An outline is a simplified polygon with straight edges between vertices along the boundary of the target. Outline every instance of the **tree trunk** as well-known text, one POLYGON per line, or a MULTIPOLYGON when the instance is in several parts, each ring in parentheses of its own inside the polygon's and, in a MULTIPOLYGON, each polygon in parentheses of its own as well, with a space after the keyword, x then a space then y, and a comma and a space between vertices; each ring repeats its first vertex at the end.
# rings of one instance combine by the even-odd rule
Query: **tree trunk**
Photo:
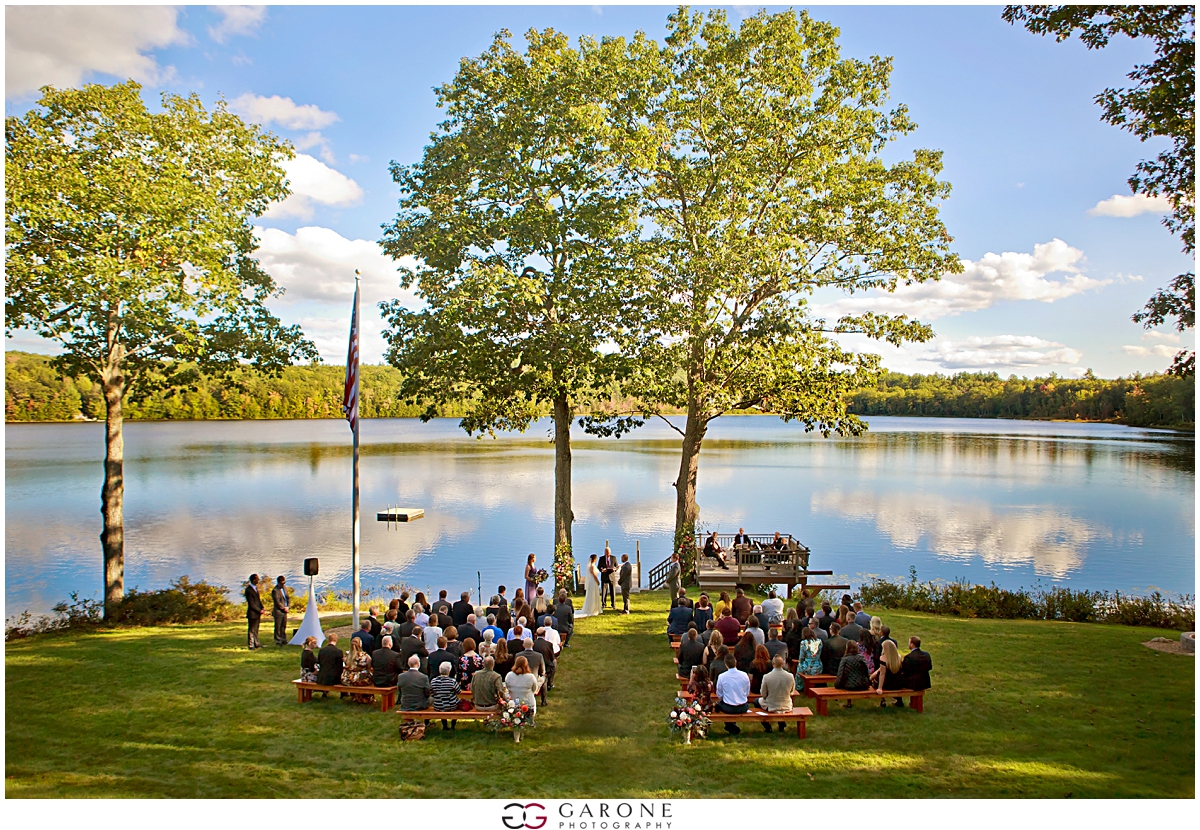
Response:
POLYGON ((102 383, 106 406, 106 435, 105 478, 101 493, 103 526, 101 537, 104 566, 104 589, 105 617, 109 618, 115 611, 115 607, 124 597, 123 514, 123 415, 122 406, 125 389, 125 379, 118 356, 106 365, 102 378, 102 383))
POLYGON ((572 539, 572 524, 573 520, 571 486, 571 468, 572 462, 570 432, 573 415, 566 394, 554 398, 555 456, 555 496, 554 500, 555 514, 555 535, 554 540, 555 550, 564 544, 570 547, 572 539))
MULTIPOLYGON (((694 538, 695 526, 698 519, 698 508, 696 497, 699 457, 702 442, 706 433, 708 421, 697 411, 697 407, 693 404, 689 406, 683 440, 679 474, 676 482, 677 500, 675 533, 676 545, 694 538)), ((684 561, 684 571, 690 573, 694 567, 693 563, 684 561)))

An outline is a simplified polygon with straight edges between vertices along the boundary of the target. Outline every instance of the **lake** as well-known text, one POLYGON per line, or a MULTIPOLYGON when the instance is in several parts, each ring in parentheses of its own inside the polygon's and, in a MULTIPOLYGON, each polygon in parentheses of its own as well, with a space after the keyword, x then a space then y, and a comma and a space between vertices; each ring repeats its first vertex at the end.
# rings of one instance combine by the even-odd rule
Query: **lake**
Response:
MULTIPOLYGON (((1195 593, 1194 441, 1191 435, 1113 425, 994 420, 872 417, 870 432, 858 438, 824 438, 770 416, 726 416, 714 422, 702 451, 698 494, 702 526, 709 530, 790 533, 812 549, 812 568, 828 569, 855 584, 872 575, 906 577, 913 566, 920 578, 960 578, 1010 587, 1061 584, 1080 589, 1195 593)), ((184 574, 228 586, 236 598, 248 573, 287 574, 291 585, 303 590, 302 559, 320 558, 319 590, 349 588, 351 436, 346 421, 129 422, 126 424, 126 586, 153 590, 184 574)), ((379 419, 362 421, 362 584, 375 593, 396 584, 461 592, 481 581, 488 595, 501 583, 519 586, 525 556, 532 551, 548 571, 552 560, 553 456, 548 420, 525 432, 478 440, 464 435, 454 420, 379 419), (389 505, 424 507, 426 519, 390 528, 373 517, 389 505)), ((45 611, 74 591, 85 597, 101 597, 100 512, 102 424, 7 424, 6 429, 6 615, 45 611)), ((640 547, 645 570, 670 554, 679 453, 677 435, 662 422, 652 422, 620 440, 576 435, 574 459, 575 550, 581 561, 609 540, 617 556, 640 547)))

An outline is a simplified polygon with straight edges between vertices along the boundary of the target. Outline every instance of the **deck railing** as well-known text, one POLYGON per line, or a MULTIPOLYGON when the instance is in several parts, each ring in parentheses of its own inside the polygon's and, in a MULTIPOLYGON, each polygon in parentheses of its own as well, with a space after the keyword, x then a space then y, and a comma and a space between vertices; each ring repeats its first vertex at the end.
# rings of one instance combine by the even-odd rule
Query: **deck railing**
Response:
MULTIPOLYGON (((789 534, 780 538, 786 543, 782 551, 773 548, 774 534, 746 534, 750 541, 750 548, 734 548, 734 534, 718 535, 717 540, 726 553, 727 562, 736 569, 738 583, 762 576, 765 565, 771 575, 783 582, 795 582, 807 575, 810 551, 807 547, 797 541, 789 534)), ((697 568, 710 569, 716 561, 703 555, 704 546, 711 534, 696 534, 697 568)))

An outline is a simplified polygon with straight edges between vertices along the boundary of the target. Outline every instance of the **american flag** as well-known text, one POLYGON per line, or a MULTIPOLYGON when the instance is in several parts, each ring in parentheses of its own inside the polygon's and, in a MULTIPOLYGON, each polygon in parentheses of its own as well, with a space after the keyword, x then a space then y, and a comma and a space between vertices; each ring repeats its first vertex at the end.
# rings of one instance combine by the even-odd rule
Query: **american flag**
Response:
POLYGON ((356 286, 350 331, 343 403, 343 410, 352 431, 356 430, 358 417, 359 367, 359 330, 358 326, 359 290, 356 280, 356 286))

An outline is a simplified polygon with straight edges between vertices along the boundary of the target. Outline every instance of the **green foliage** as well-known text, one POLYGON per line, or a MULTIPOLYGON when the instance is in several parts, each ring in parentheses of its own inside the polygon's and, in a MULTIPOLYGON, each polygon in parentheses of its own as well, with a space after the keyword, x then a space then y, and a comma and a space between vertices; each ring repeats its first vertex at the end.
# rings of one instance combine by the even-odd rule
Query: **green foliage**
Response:
POLYGON ((130 590, 105 618, 103 602, 81 598, 72 592, 70 602, 60 602, 53 607, 53 616, 36 617, 27 611, 6 621, 5 640, 14 640, 55 631, 78 631, 118 625, 145 626, 225 621, 240 617, 245 611, 233 605, 227 600, 228 589, 201 581, 193 584, 185 574, 166 589, 151 591, 130 590))
POLYGON ((1164 375, 1134 376, 1112 380, 1099 379, 1089 374, 1077 379, 1054 377, 1001 379, 997 373, 959 373, 952 375, 909 375, 887 372, 874 387, 853 392, 849 400, 849 410, 860 415, 878 415, 1114 421, 1134 426, 1193 428, 1195 421, 1194 378, 1164 375))
POLYGON ((1169 599, 1157 591, 1148 596, 1138 597, 1100 591, 1077 591, 1057 585, 1049 589, 1004 589, 993 584, 986 586, 961 582, 918 582, 914 568, 907 584, 877 578, 861 587, 859 596, 864 605, 974 618, 1061 620, 1076 622, 1101 622, 1189 631, 1195 627, 1195 600, 1189 595, 1169 599))
MULTIPOLYGON (((1162 221, 1167 228, 1181 237, 1185 254, 1194 253, 1195 165, 1195 90, 1194 5, 1008 5, 1002 15, 1009 22, 1022 22, 1033 34, 1052 34, 1059 43, 1077 34, 1088 49, 1104 48, 1117 34, 1153 42, 1156 56, 1151 63, 1136 65, 1127 76, 1135 86, 1121 89, 1107 88, 1094 98, 1103 110, 1102 120, 1136 135, 1143 141, 1168 137, 1172 143, 1154 159, 1140 161, 1128 183, 1134 193, 1167 197, 1173 209, 1162 221)), ((1195 274, 1190 272, 1176 276, 1165 288, 1159 289, 1132 319, 1151 328, 1175 316, 1177 330, 1195 327, 1195 274)), ((1194 375, 1195 352, 1180 350, 1174 359, 1170 374, 1194 375)))

